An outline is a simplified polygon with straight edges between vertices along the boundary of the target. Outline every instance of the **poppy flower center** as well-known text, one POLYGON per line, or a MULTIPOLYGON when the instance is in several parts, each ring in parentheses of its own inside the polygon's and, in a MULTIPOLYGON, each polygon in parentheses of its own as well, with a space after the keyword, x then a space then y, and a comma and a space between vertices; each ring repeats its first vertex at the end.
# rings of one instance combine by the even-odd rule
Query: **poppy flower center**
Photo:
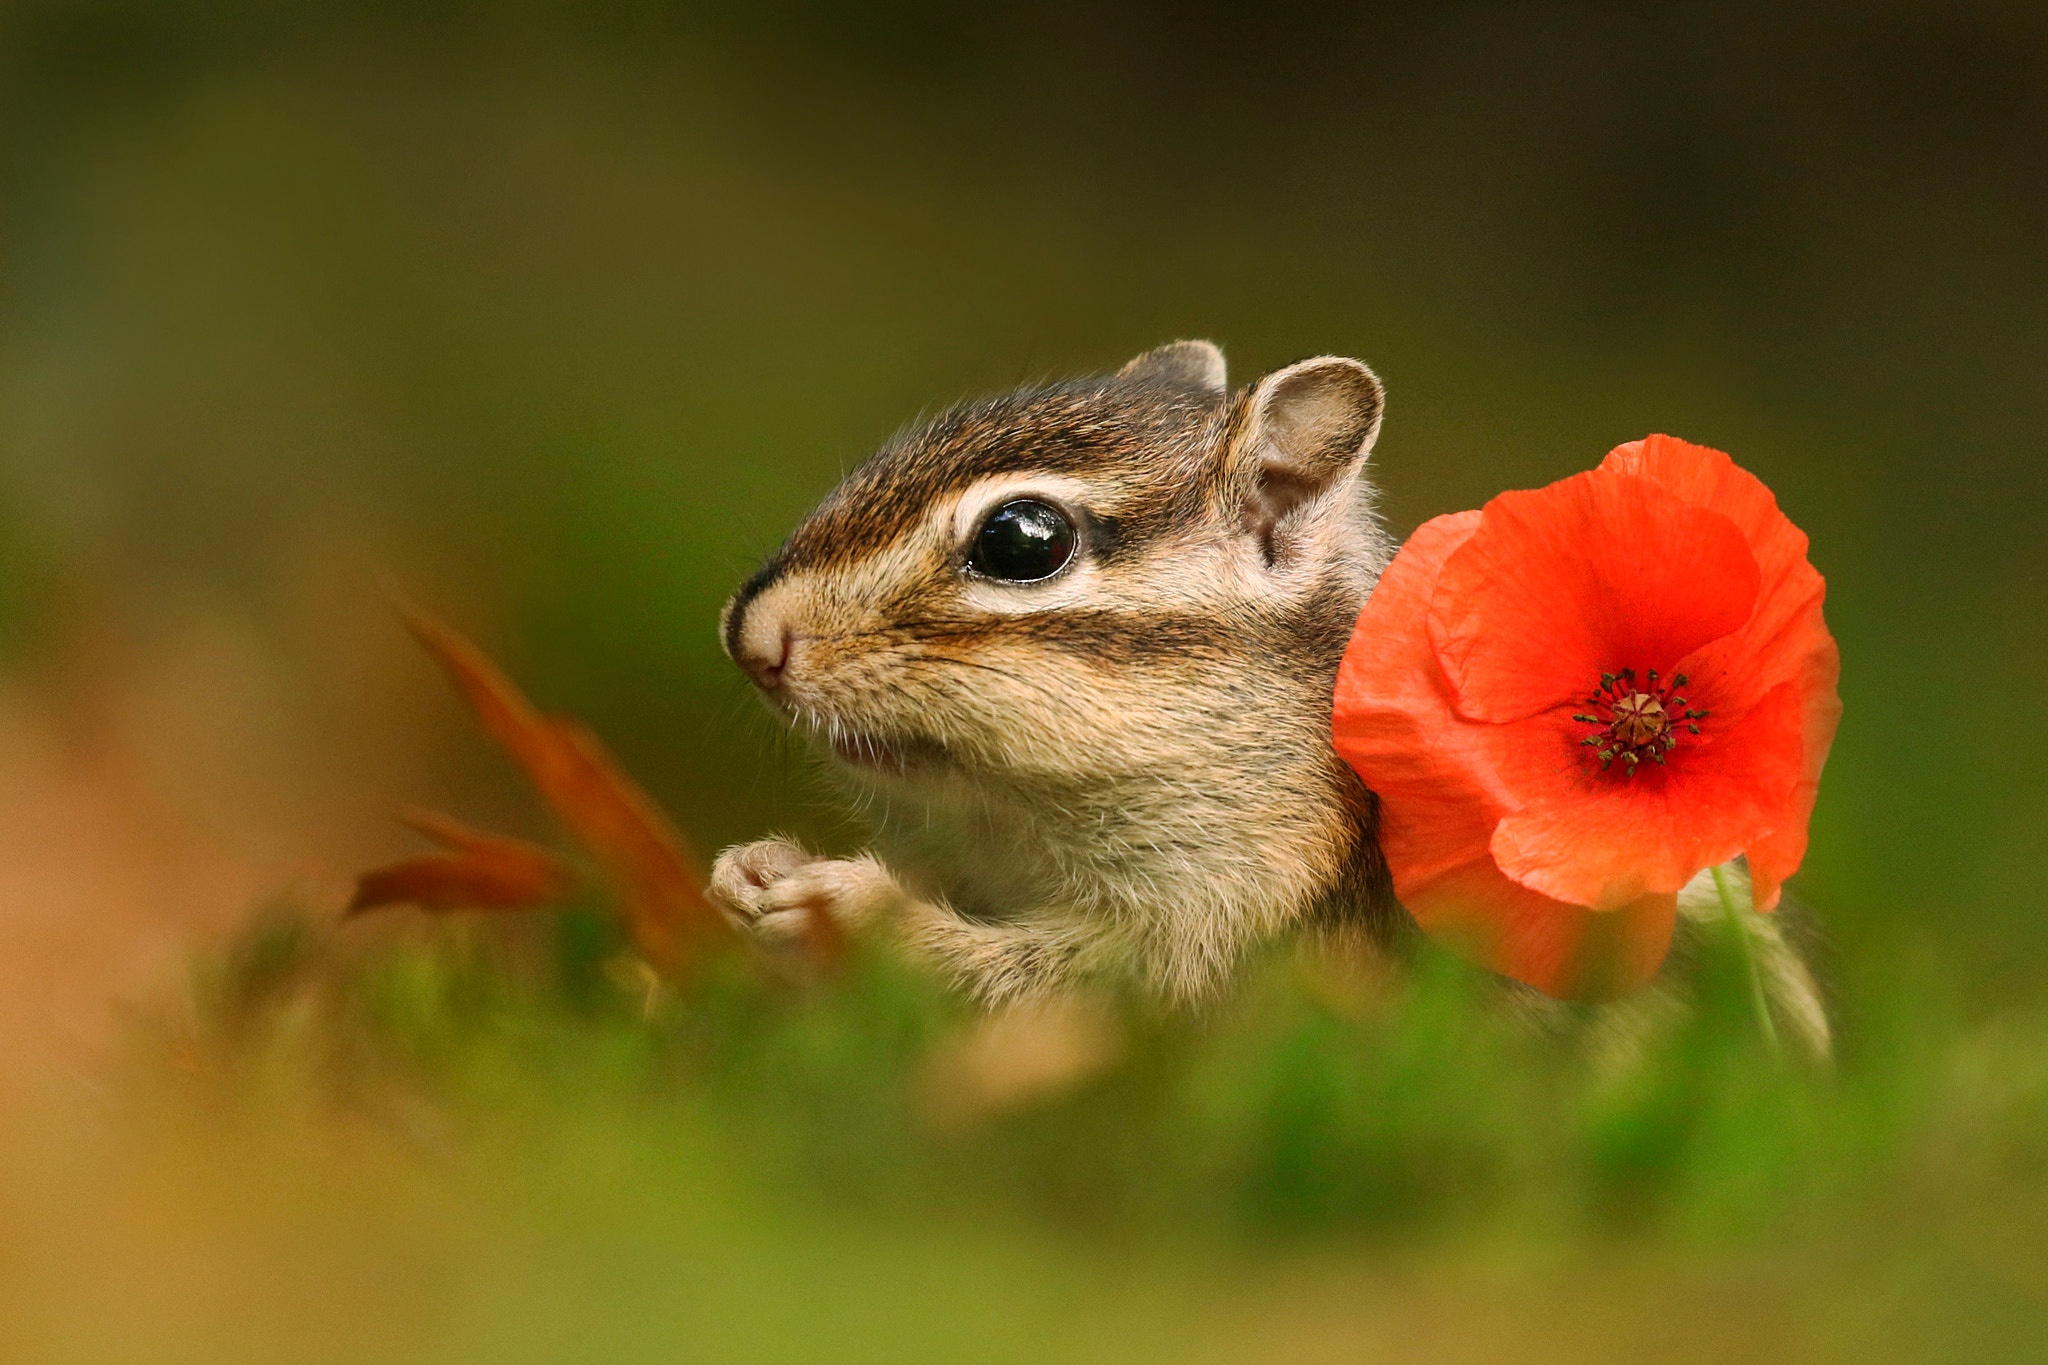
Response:
POLYGON ((1678 745, 1678 727, 1697 737, 1701 732, 1698 722, 1708 718, 1709 712, 1690 708, 1685 697, 1677 693, 1689 681, 1683 673, 1661 682, 1658 670, 1650 670, 1640 684, 1633 669, 1624 669, 1618 674, 1602 674, 1600 687, 1586 699, 1595 711, 1573 715, 1574 721, 1599 727, 1595 733, 1581 740, 1582 745, 1594 749, 1603 771, 1610 771, 1618 760, 1623 764, 1623 772, 1630 777, 1645 759, 1663 765, 1667 754, 1678 745))

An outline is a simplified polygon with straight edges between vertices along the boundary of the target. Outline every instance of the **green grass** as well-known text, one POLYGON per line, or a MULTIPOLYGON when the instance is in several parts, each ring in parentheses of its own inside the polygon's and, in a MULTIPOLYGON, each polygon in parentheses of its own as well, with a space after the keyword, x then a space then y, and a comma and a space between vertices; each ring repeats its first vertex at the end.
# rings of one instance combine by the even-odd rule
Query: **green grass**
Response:
POLYGON ((1235 1005, 1197 1021, 1118 1001, 1092 1024, 1099 1065, 1027 1103, 962 1107, 960 1045, 974 1021, 934 983, 881 951, 864 948, 837 978, 806 990, 771 981, 735 956, 654 994, 598 914, 328 926, 285 912, 265 917, 201 968, 190 1015, 144 1027, 107 1136, 60 1161, 80 1271, 39 1309, 51 1359, 573 1360, 826 1359, 1729 1359, 2030 1359, 2047 1338, 2048 1036, 2037 1018, 1958 1019, 1926 985, 1846 1003, 1854 1023, 1832 1074, 1777 1062, 1758 1034, 1739 960, 1708 962, 1700 1007, 1620 1057, 1580 1030, 1542 1038, 1500 1020, 1470 972, 1432 955, 1405 984, 1356 977, 1284 950, 1255 968, 1235 1005), (134 1279, 144 1309, 100 1316, 91 1309, 134 1279))

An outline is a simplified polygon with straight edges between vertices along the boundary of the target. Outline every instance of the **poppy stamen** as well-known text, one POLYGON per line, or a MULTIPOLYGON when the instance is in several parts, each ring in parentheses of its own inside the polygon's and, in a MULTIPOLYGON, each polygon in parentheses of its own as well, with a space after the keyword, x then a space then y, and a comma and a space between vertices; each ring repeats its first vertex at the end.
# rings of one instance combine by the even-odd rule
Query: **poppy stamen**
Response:
POLYGON ((1600 688, 1587 697, 1587 703, 1596 710, 1572 715, 1575 722, 1599 727, 1596 733, 1581 740, 1581 745, 1593 748, 1603 771, 1610 771, 1616 759, 1622 761, 1624 774, 1631 777, 1645 758, 1662 766, 1667 755, 1678 744, 1677 727, 1682 724, 1692 736, 1702 733, 1698 722, 1707 718, 1708 712, 1691 707, 1679 690, 1690 682, 1684 673, 1663 680, 1658 670, 1648 670, 1639 685, 1634 669, 1626 667, 1618 673, 1602 673, 1600 688))

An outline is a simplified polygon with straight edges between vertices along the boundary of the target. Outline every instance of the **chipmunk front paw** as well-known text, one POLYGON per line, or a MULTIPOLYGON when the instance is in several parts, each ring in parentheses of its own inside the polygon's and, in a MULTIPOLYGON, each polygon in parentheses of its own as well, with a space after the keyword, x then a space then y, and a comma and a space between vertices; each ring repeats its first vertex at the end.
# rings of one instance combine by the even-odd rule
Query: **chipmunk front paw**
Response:
POLYGON ((874 858, 831 859, 814 855, 787 839, 771 838, 729 848, 717 858, 710 878, 710 894, 737 929, 765 945, 778 946, 807 942, 815 938, 817 915, 826 917, 837 927, 852 929, 901 905, 907 896, 893 875, 874 858))

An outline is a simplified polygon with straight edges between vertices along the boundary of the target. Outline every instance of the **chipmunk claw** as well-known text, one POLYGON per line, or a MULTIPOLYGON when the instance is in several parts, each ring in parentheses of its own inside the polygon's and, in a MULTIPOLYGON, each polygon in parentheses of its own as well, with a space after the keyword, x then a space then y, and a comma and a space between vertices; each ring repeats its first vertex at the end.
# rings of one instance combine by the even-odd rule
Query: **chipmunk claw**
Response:
POLYGON ((770 838, 728 848, 715 862, 709 884, 711 898, 739 931, 767 947, 792 946, 812 941, 817 936, 817 917, 824 916, 837 928, 851 929, 879 915, 905 898, 894 876, 872 856, 838 859, 816 856, 788 839, 770 838))

